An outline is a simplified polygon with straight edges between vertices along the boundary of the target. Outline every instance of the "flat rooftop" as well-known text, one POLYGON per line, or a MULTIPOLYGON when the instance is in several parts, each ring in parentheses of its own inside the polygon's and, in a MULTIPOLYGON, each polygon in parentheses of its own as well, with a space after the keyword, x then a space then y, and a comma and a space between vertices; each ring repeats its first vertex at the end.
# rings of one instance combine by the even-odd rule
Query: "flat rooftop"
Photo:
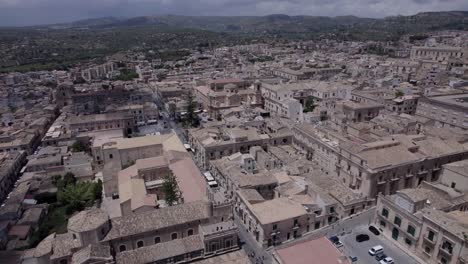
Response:
POLYGON ((448 95, 431 97, 427 98, 431 101, 449 105, 456 106, 464 108, 468 108, 468 94, 457 94, 453 95, 448 95))
POLYGON ((282 262, 284 264, 348 264, 350 263, 342 253, 325 237, 318 238, 320 239, 311 240, 299 243, 286 247, 276 250, 276 253, 282 262))
POLYGON ((295 218, 307 214, 306 209, 300 204, 286 197, 279 198, 251 205, 252 210, 258 219, 262 224, 267 224, 284 221, 285 220, 295 218))

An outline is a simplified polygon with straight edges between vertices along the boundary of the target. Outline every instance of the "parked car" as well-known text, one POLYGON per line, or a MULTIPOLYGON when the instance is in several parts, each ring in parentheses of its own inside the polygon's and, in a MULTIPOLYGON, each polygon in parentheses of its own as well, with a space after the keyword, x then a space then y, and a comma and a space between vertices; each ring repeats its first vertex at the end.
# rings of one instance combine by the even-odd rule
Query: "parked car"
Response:
POLYGON ((380 261, 379 263, 382 264, 393 264, 394 262, 392 258, 391 257, 387 257, 381 260, 380 261))
POLYGON ((355 256, 351 256, 349 257, 351 261, 352 262, 357 262, 358 258, 355 256))
POLYGON ((335 244, 335 243, 339 241, 339 238, 337 236, 333 236, 329 238, 330 241, 335 244))
POLYGON ((343 247, 343 245, 341 241, 336 241, 338 242, 334 243, 337 248, 343 247))
POLYGON ((380 235, 380 233, 377 228, 373 226, 369 226, 369 231, 373 233, 375 235, 380 235))
POLYGON ((356 236, 356 241, 360 243, 360 242, 367 241, 369 240, 369 236, 366 234, 360 234, 356 236))
POLYGON ((370 249, 369 249, 368 253, 372 256, 374 256, 380 253, 383 253, 383 247, 380 245, 376 245, 378 246, 375 246, 370 249))
POLYGON ((375 259, 378 261, 379 261, 384 259, 388 256, 386 255, 382 252, 380 253, 379 253, 375 255, 375 259))

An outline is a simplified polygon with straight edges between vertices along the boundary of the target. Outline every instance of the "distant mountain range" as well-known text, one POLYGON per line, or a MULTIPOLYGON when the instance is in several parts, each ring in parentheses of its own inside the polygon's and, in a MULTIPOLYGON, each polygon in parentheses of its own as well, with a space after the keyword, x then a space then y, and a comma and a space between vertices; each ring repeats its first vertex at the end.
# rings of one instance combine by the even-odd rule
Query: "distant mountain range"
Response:
POLYGON ((265 16, 186 16, 170 15, 146 16, 127 18, 108 17, 83 20, 70 23, 50 25, 44 27, 56 29, 77 28, 90 28, 94 29, 143 26, 159 26, 163 28, 192 28, 219 32, 256 33, 292 33, 325 32, 330 33, 344 31, 357 31, 361 30, 372 31, 383 31, 389 34, 400 32, 416 33, 422 31, 448 29, 468 30, 468 11, 451 11, 447 12, 426 12, 408 16, 398 16, 379 19, 369 18, 361 18, 353 16, 324 17, 318 16, 291 16, 280 14, 276 14, 265 16))
POLYGON ((129 18, 107 17, 83 20, 70 23, 27 27, 0 28, 1 47, 0 52, 0 72, 65 69, 74 65, 78 62, 99 59, 123 51, 132 50, 144 52, 148 50, 157 52, 145 54, 150 58, 173 58, 179 49, 186 49, 236 45, 254 43, 263 43, 278 39, 296 40, 327 39, 359 41, 377 40, 390 41, 398 40, 404 34, 418 35, 422 38, 427 31, 446 30, 468 30, 468 11, 454 11, 450 12, 429 12, 408 16, 398 16, 379 19, 350 16, 329 17, 311 16, 291 16, 280 14, 264 16, 179 16, 175 15, 145 16, 129 18))

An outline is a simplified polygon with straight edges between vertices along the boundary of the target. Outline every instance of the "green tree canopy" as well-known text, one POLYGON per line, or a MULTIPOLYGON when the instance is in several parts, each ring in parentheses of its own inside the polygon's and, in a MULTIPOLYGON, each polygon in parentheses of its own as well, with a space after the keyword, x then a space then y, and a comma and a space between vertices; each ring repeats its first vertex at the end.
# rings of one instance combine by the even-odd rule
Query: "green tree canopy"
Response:
POLYGON ((164 192, 165 196, 166 203, 170 206, 171 206, 179 200, 180 196, 178 190, 177 182, 175 177, 171 174, 170 174, 164 178, 164 182, 162 187, 164 192))
POLYGON ((67 208, 67 213, 70 214, 76 211, 82 210, 86 207, 92 206, 96 199, 100 199, 102 194, 102 184, 97 183, 93 182, 76 182, 78 183, 68 185, 62 189, 58 191, 57 196, 57 202, 67 208))
POLYGON ((75 141, 71 147, 71 151, 74 152, 87 152, 89 149, 89 147, 85 144, 82 142, 78 140, 76 141, 75 141))
POLYGON ((185 119, 184 121, 186 126, 193 127, 198 127, 200 122, 198 116, 195 112, 198 106, 196 101, 194 99, 192 92, 189 92, 187 96, 187 105, 185 119))
POLYGON ((314 97, 308 97, 305 102, 303 110, 304 113, 311 112, 315 109, 316 106, 314 101, 314 97))
POLYGON ((395 92, 395 96, 398 98, 401 97, 405 95, 404 92, 400 91, 402 90, 398 90, 395 92))

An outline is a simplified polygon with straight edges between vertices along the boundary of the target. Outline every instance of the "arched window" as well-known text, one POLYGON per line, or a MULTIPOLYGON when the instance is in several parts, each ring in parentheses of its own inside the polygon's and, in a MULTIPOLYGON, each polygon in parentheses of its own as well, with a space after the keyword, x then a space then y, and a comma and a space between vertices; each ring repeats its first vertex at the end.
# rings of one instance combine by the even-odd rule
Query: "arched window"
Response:
POLYGON ((137 248, 140 248, 144 246, 144 242, 142 240, 138 240, 140 241, 137 241, 137 248))
POLYGON ((126 246, 124 245, 120 245, 119 248, 119 252, 121 252, 126 251, 126 246))
POLYGON ((173 240, 177 239, 177 233, 172 233, 171 236, 172 241, 173 240))
POLYGON ((189 236, 192 236, 194 234, 194 230, 193 229, 189 229, 187 232, 188 237, 189 236))
POLYGON ((154 239, 154 243, 157 244, 161 242, 161 238, 159 237, 155 237, 154 239))

